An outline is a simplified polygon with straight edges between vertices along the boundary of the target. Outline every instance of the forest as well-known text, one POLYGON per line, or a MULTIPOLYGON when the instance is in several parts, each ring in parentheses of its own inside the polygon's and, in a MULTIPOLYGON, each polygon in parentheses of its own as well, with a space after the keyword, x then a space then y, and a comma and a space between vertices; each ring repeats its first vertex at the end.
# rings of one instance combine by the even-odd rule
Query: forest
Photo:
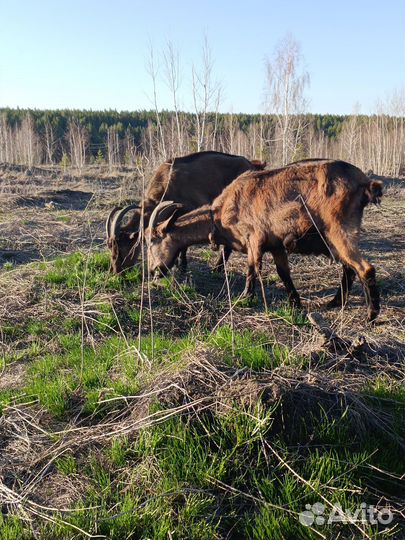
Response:
POLYGON ((120 166, 137 166, 143 160, 154 166, 162 160, 191 152, 212 149, 264 160, 271 166, 279 166, 291 161, 308 157, 329 157, 345 159, 377 174, 400 175, 403 169, 404 118, 383 113, 371 115, 271 114, 234 114, 204 111, 195 113, 176 111, 133 111, 49 110, 1 108, 0 113, 0 161, 30 166, 44 164, 81 168, 87 164, 105 165, 110 168, 120 166))

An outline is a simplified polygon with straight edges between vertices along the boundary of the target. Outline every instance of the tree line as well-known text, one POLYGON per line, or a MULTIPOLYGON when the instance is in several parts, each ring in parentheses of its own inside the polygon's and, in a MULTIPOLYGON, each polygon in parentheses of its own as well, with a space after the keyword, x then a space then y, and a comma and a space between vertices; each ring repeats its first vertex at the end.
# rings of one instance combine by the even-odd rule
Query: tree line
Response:
POLYGON ((196 114, 179 111, 160 111, 157 118, 156 111, 136 111, 132 112, 102 111, 14 109, 2 108, 0 112, 0 161, 30 166, 44 164, 81 168, 88 164, 96 163, 111 168, 123 165, 135 166, 145 159, 153 166, 164 159, 194 151, 211 149, 240 154, 266 161, 272 166, 282 165, 284 151, 284 160, 291 161, 308 157, 331 157, 345 159, 354 163, 364 169, 371 169, 378 174, 397 175, 404 172, 404 117, 387 115, 383 112, 369 116, 356 114, 350 116, 310 114, 289 115, 289 123, 293 137, 289 137, 290 144, 285 145, 285 122, 279 123, 276 114, 243 114, 207 113, 204 122, 204 134, 200 141, 196 140, 202 127, 197 124, 196 114))

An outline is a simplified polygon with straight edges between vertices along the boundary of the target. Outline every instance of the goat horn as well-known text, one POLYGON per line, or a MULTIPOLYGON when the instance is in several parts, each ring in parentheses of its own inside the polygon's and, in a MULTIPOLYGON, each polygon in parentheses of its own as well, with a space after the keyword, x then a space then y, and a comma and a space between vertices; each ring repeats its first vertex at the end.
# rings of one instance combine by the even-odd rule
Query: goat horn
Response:
POLYGON ((163 210, 166 210, 172 207, 176 208, 180 208, 182 205, 173 201, 164 201, 160 203, 154 208, 154 209, 150 217, 149 222, 149 227, 152 231, 155 225, 155 222, 163 210))
POLYGON ((107 240, 109 240, 111 236, 111 225, 112 219, 114 215, 117 211, 121 209, 121 207, 117 206, 118 207, 114 207, 112 211, 110 212, 106 221, 105 228, 106 236, 107 240))
POLYGON ((111 226, 112 236, 116 236, 119 232, 120 228, 123 218, 128 212, 132 210, 141 207, 137 204, 132 204, 130 205, 125 207, 119 210, 115 215, 112 221, 111 226))

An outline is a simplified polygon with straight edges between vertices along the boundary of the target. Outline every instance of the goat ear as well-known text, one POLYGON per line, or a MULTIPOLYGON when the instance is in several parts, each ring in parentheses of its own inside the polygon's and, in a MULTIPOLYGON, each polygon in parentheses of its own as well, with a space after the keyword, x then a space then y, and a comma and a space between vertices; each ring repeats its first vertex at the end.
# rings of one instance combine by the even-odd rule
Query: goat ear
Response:
POLYGON ((366 194, 369 202, 373 203, 374 204, 380 204, 383 193, 383 182, 378 180, 371 180, 368 185, 366 189, 366 194))
POLYGON ((179 214, 179 209, 175 209, 171 215, 164 221, 160 223, 157 227, 157 229, 160 235, 163 235, 167 233, 174 224, 179 214))
POLYGON ((267 164, 267 162, 263 162, 259 160, 251 160, 251 163, 255 171, 256 170, 264 170, 267 164))

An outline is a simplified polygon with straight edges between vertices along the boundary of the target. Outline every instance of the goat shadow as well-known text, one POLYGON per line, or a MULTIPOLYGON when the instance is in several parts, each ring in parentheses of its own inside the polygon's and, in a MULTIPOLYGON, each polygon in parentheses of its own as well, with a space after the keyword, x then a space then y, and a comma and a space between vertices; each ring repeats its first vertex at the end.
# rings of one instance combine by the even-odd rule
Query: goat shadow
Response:
MULTIPOLYGON (((180 281, 189 280, 199 294, 225 300, 228 296, 228 288, 224 273, 213 272, 210 263, 191 257, 186 275, 179 272, 180 281)), ((281 280, 272 273, 264 272, 262 276, 265 302, 263 298, 263 293, 259 280, 256 284, 254 305, 257 311, 264 311, 267 306, 276 306, 287 303, 287 294, 281 280)), ((383 303, 389 302, 389 306, 401 308, 405 307, 405 297, 403 283, 403 272, 399 270, 386 277, 380 277, 377 271, 377 281, 380 289, 380 293, 383 303), (392 295, 394 290, 396 294, 392 295)), ((313 307, 323 309, 339 289, 340 283, 340 276, 337 280, 335 276, 326 287, 321 284, 317 290, 304 288, 302 282, 297 288, 305 306, 311 303, 313 307)), ((233 302, 241 295, 244 289, 246 276, 243 269, 228 270, 229 291, 233 302)), ((356 276, 349 298, 348 306, 358 307, 365 304, 363 287, 356 276)))
POLYGON ((64 190, 58 190, 42 191, 38 196, 24 197, 19 197, 15 200, 14 204, 18 206, 24 206, 44 208, 48 205, 53 206, 57 209, 70 210, 83 210, 86 208, 93 196, 93 193, 79 190, 62 189, 64 190))
MULTIPOLYGON (((210 263, 192 259, 189 263, 186 274, 179 271, 180 280, 187 281, 189 280, 198 294, 220 300, 224 300, 228 299, 228 287, 226 278, 224 273, 213 271, 210 263)), ((263 281, 263 286, 265 297, 265 301, 263 298, 263 292, 259 280, 256 282, 255 297, 251 304, 257 312, 264 312, 267 306, 276 306, 287 302, 287 295, 280 281, 266 278, 263 281), (274 286, 279 283, 279 287, 274 286)), ((227 270, 227 275, 229 287, 229 291, 232 301, 236 301, 241 295, 245 287, 246 275, 244 272, 237 269, 227 270)))

